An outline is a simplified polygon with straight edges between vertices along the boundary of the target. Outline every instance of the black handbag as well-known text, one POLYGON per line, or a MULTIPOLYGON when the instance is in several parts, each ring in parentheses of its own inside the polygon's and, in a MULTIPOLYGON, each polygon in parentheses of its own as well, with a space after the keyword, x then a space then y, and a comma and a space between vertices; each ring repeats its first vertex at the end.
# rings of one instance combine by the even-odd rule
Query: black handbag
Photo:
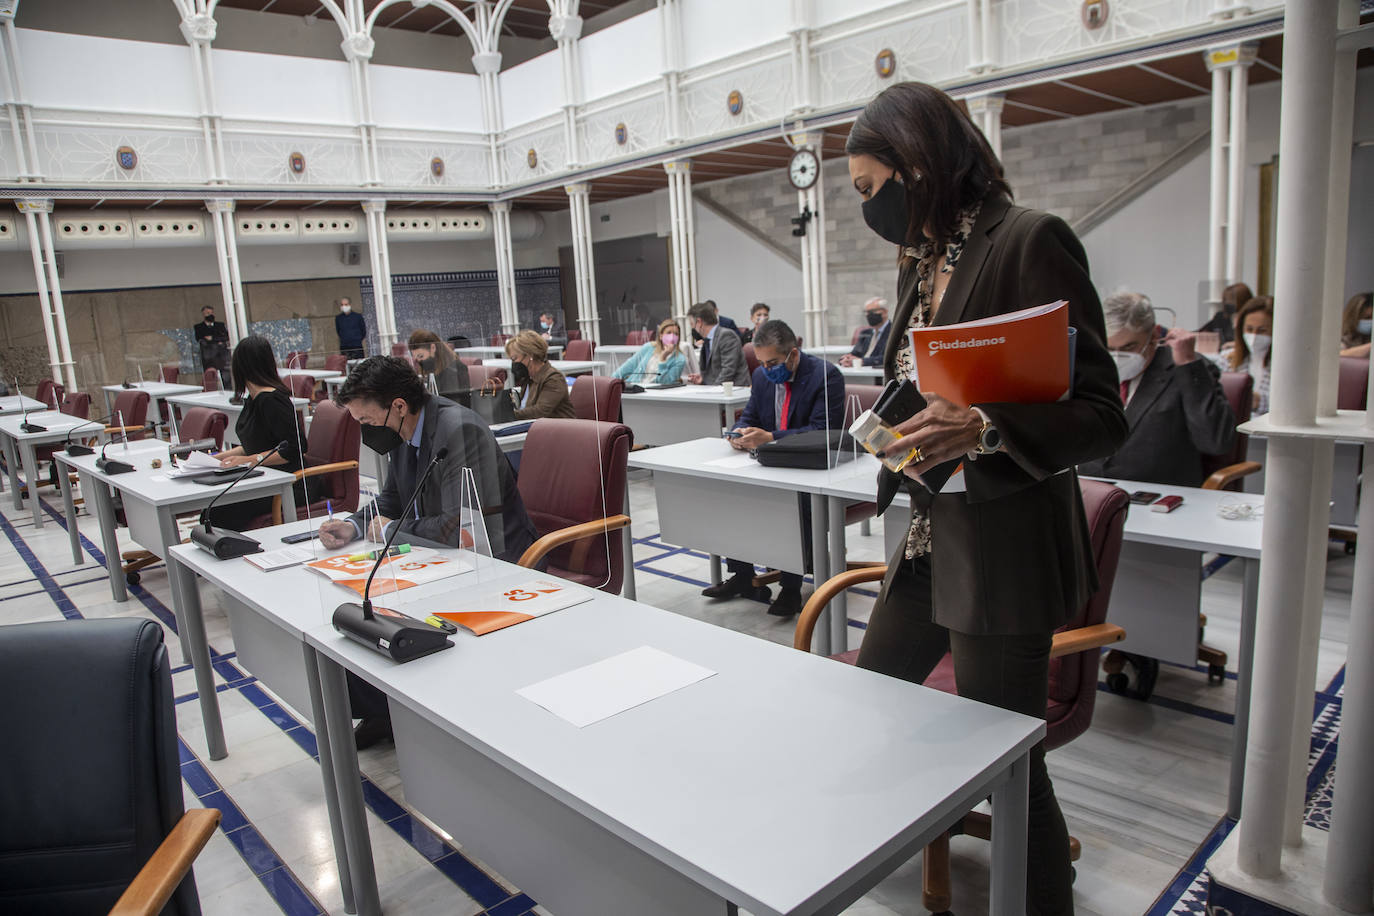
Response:
POLYGON ((782 439, 766 443, 755 450, 755 456, 761 465, 768 467, 821 470, 833 468, 855 457, 858 446, 845 430, 839 429, 829 430, 811 430, 790 435, 782 439))
POLYGON ((470 399, 470 407, 489 425, 510 422, 515 420, 516 405, 513 391, 508 389, 481 388, 447 395, 452 399, 457 395, 467 395, 470 399))

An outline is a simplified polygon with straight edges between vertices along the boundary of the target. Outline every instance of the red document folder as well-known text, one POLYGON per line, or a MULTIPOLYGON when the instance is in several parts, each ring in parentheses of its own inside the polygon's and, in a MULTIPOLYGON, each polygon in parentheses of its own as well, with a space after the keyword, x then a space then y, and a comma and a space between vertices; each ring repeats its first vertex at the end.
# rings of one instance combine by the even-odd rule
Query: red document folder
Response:
POLYGON ((910 331, 919 391, 935 393, 961 406, 995 402, 1033 403, 1057 401, 1068 392, 1070 384, 1070 349, 1067 301, 1061 301, 975 321, 915 329, 910 331))

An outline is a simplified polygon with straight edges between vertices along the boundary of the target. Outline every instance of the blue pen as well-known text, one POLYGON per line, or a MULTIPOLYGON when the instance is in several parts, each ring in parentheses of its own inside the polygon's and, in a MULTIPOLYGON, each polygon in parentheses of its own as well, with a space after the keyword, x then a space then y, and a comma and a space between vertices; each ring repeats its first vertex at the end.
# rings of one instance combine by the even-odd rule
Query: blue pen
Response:
POLYGON ((327 517, 328 520, 332 520, 332 502, 328 499, 326 503, 327 517))

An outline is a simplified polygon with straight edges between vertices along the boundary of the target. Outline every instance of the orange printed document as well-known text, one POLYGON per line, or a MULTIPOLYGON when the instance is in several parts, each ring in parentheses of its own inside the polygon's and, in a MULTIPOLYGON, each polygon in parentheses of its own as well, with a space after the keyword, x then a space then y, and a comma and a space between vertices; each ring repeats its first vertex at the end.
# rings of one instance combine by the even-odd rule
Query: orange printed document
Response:
POLYGON ((1058 401, 1070 390, 1071 366, 1067 301, 1062 301, 974 321, 915 329, 910 332, 919 391, 935 393, 959 405, 1006 402, 1035 403, 1058 401))
POLYGON ((593 596, 586 589, 569 584, 547 579, 536 579, 473 597, 471 610, 436 612, 434 615, 465 628, 479 636, 542 616, 589 600, 593 596))
MULTIPOLYGON (((415 547, 409 553, 385 558, 372 581, 371 597, 392 593, 451 576, 474 568, 470 559, 461 556, 443 555, 430 548, 415 547)), ((352 590, 361 596, 374 561, 370 560, 350 561, 348 553, 311 561, 305 565, 329 579, 335 584, 352 590)))

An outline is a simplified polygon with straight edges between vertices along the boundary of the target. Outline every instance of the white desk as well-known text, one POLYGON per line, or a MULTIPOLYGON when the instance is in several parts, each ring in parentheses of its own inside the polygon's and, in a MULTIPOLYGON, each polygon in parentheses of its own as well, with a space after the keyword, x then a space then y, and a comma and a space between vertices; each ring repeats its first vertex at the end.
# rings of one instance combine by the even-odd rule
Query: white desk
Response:
MULTIPOLYGON (((320 740, 321 768, 346 900, 369 916, 380 910, 348 712, 345 671, 351 671, 388 694, 406 801, 559 916, 618 913, 735 913, 740 906, 759 916, 839 912, 990 793, 994 799, 993 912, 1023 911, 1026 822, 1026 754, 1045 730, 1039 721, 813 656, 600 592, 583 604, 483 637, 455 635, 452 649, 400 666, 345 639, 322 620, 348 593, 299 568, 263 575, 240 561, 220 562, 191 546, 171 550, 179 577, 199 575, 221 587, 242 607, 230 615, 240 662, 276 692, 278 674, 302 681, 320 740), (577 729, 514 693, 520 688, 645 644, 716 671, 711 678, 586 728, 577 729), (843 742, 815 724, 817 716, 844 716, 852 723, 843 742), (732 791, 741 766, 770 777, 732 791), (262 628, 262 637, 239 641, 243 623, 262 628), (256 652, 275 646, 273 659, 256 652)), ((387 606, 433 605, 435 596, 455 594, 455 579, 401 592, 387 606)), ((485 576, 487 587, 529 576, 529 571, 490 559, 460 578, 485 576)))
POLYGON ((6 416, 12 414, 22 413, 26 411, 40 411, 52 408, 42 402, 24 395, 13 395, 11 396, 0 397, 0 416, 6 416))
MULTIPOLYGON (((160 417, 159 403, 171 395, 190 394, 202 391, 202 386, 150 381, 131 384, 130 388, 144 391, 149 394, 150 400, 148 415, 155 423, 160 417)), ((122 391, 129 390, 122 385, 108 385, 103 387, 109 425, 119 425, 119 421, 114 415, 114 404, 117 397, 122 391)))
POLYGON ((620 344, 622 345, 598 345, 595 350, 595 357, 606 361, 608 365, 608 372, 613 373, 638 352, 644 344, 634 345, 620 344))
POLYGON ((278 376, 284 379, 294 376, 310 376, 318 382, 333 378, 341 377, 345 374, 337 370, 302 368, 278 368, 278 376))
POLYGON ((853 351, 853 345, 833 344, 832 345, 808 346, 803 347, 803 352, 820 357, 833 364, 840 357, 853 351))
MULTIPOLYGON (((191 394, 167 396, 166 401, 175 407, 183 408, 204 407, 224 412, 229 419, 224 438, 224 446, 228 448, 239 444, 236 433, 236 424, 244 405, 230 403, 232 391, 222 390, 191 394)), ((292 397, 291 402, 305 422, 310 402, 307 398, 292 397)))
POLYGON ((848 383, 859 383, 880 384, 885 370, 880 366, 875 367, 857 366, 837 366, 840 372, 848 383))
POLYGON ((733 394, 726 397, 721 386, 685 385, 680 387, 624 394, 621 403, 623 422, 633 430, 636 445, 667 445, 706 437, 719 438, 722 429, 733 425, 735 411, 748 403, 750 388, 736 386, 733 394))
MULTIPOLYGON (((28 414, 27 420, 30 424, 46 427, 44 432, 24 432, 19 428, 25 420, 23 414, 11 414, 0 418, 0 446, 5 454, 14 509, 23 509, 23 493, 18 475, 21 462, 28 487, 35 527, 40 529, 45 525, 41 501, 38 496, 37 451, 38 446, 63 443, 71 432, 81 429, 81 438, 103 432, 103 421, 89 421, 50 410, 28 414)), ((78 552, 76 562, 81 562, 78 552)))
MULTIPOLYGON (((458 348, 454 348, 454 352, 461 356, 488 358, 500 358, 506 355, 505 347, 500 345, 492 346, 480 345, 482 346, 470 346, 458 348)), ((561 354, 564 349, 562 345, 549 345, 548 352, 551 357, 561 354)))
MULTIPOLYGON (((566 376, 581 374, 587 374, 602 375, 606 374, 606 363, 598 360, 550 360, 548 364, 566 376)), ((511 360, 504 358, 488 358, 483 360, 483 366, 503 369, 507 370, 509 380, 511 369, 511 360)))

